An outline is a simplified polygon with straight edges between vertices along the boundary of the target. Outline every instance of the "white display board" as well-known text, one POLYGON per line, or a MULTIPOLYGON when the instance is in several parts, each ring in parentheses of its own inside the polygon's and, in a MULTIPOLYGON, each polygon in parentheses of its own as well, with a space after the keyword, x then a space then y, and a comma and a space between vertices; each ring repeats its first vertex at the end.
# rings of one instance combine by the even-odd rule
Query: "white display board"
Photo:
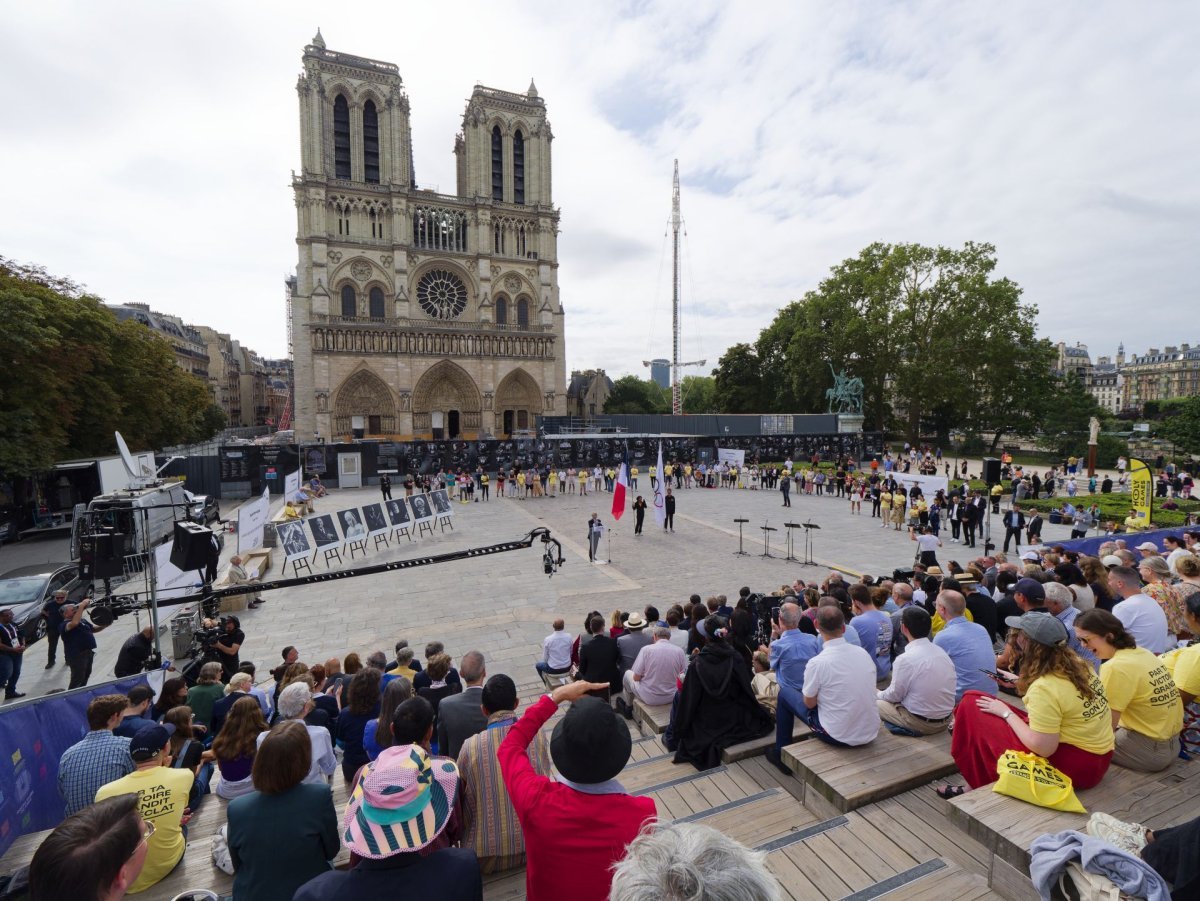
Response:
POLYGON ((269 490, 265 488, 261 497, 245 503, 239 508, 237 524, 237 550, 240 555, 263 546, 264 540, 264 529, 270 513, 269 490))

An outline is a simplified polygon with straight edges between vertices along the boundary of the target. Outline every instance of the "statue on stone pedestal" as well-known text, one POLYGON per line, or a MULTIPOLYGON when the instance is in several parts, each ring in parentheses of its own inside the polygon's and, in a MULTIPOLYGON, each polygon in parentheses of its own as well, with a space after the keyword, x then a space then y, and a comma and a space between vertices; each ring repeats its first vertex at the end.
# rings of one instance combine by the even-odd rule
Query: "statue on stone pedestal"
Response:
POLYGON ((828 364, 835 381, 834 387, 827 389, 826 394, 829 404, 828 413, 844 413, 861 414, 863 402, 863 383, 860 377, 847 377, 845 369, 840 373, 833 370, 832 364, 828 364))
POLYGON ((1094 416, 1092 416, 1089 421, 1089 445, 1096 445, 1098 442, 1098 438, 1101 424, 1099 420, 1094 416))

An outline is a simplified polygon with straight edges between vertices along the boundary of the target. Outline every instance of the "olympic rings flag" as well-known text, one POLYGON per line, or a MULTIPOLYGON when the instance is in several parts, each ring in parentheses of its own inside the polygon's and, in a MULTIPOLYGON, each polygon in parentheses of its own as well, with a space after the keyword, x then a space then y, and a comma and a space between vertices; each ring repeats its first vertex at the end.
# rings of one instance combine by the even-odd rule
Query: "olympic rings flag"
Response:
POLYGON ((657 465, 655 472, 653 501, 655 517, 659 526, 663 526, 665 522, 664 477, 664 470, 662 446, 661 440, 658 447, 657 465))

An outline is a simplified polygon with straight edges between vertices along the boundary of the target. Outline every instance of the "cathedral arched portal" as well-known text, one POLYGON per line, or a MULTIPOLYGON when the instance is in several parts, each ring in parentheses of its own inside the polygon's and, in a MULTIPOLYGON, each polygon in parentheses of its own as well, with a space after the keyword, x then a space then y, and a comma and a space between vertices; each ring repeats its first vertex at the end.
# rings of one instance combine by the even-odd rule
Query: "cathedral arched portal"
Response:
POLYGON ((429 434, 434 438, 454 438, 467 433, 479 433, 482 423, 482 396, 473 379, 463 368, 446 359, 435 364, 421 376, 413 393, 413 430, 416 435, 429 434))
POLYGON ((364 366, 348 376, 335 393, 333 426, 335 435, 359 437, 396 434, 398 430, 395 403, 392 393, 384 381, 364 366))
POLYGON ((542 410, 542 393, 536 381, 523 369, 518 368, 507 375, 500 383, 496 391, 495 410, 495 431, 507 438, 516 432, 535 428, 535 418, 542 410))

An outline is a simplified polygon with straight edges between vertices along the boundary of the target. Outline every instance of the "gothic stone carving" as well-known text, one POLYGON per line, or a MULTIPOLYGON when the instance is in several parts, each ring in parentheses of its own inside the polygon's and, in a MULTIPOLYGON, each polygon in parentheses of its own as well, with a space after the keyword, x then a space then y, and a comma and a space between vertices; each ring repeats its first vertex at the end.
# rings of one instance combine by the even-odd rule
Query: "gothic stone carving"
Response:
POLYGON ((315 393, 315 398, 318 412, 327 412, 328 406, 328 393, 323 391, 319 391, 315 393))
POLYGON ((393 256, 389 254, 381 255, 381 263, 384 267, 388 267, 392 265, 393 261, 393 256))
POLYGON ((506 277, 505 282, 506 287, 511 291, 517 291, 521 286, 521 279, 516 274, 511 274, 506 277))
POLYGON ((342 259, 343 254, 339 251, 330 251, 328 254, 329 259, 336 264, 342 259))
POLYGON ((365 281, 372 275, 372 267, 366 260, 356 260, 351 265, 351 273, 358 281, 365 281))
POLYGON ((400 407, 401 411, 407 412, 411 410, 412 393, 408 391, 402 391, 399 396, 400 398, 400 407))
POLYGON ((483 409, 490 412, 493 408, 494 400, 494 392, 485 392, 483 395, 483 409))

